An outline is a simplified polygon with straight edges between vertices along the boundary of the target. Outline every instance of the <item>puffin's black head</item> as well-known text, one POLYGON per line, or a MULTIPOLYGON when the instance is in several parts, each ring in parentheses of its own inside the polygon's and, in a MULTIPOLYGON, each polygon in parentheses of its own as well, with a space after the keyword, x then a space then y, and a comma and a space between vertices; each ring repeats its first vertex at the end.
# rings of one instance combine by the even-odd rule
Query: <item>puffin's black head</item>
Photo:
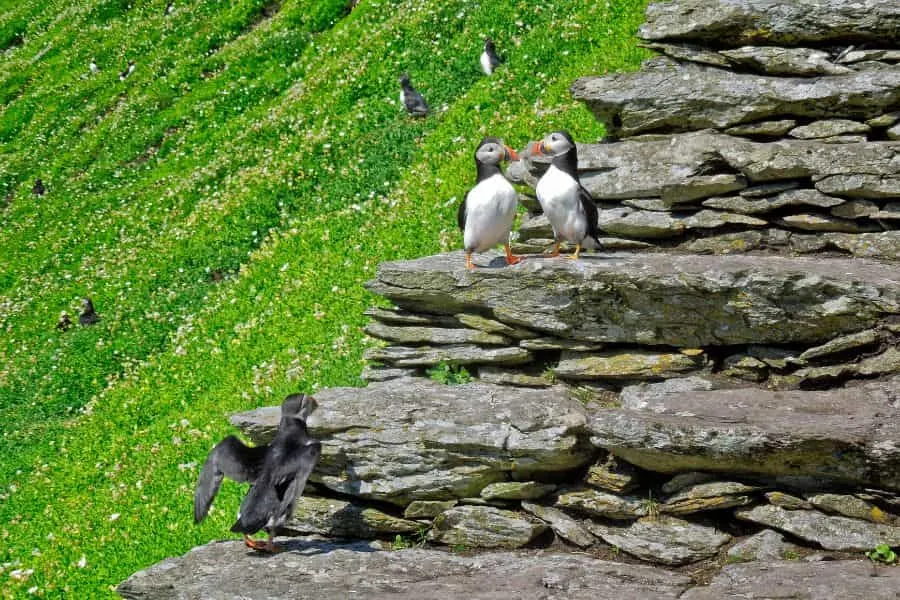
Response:
POLYGON ((410 81, 409 77, 407 73, 402 73, 399 78, 399 83, 400 81, 401 86, 406 87, 410 86, 410 81))
POLYGON ((495 47, 493 42, 491 38, 487 37, 489 38, 485 38, 484 43, 484 50, 489 52, 493 52, 495 51, 495 47))
POLYGON ((309 416, 317 407, 317 402, 312 396, 308 396, 304 394, 291 394, 284 399, 281 408, 282 418, 287 417, 292 417, 301 419, 305 421, 309 416))
POLYGON ((500 138, 492 137, 485 137, 480 143, 475 153, 475 158, 476 164, 498 164, 502 161, 518 160, 519 158, 516 152, 511 148, 505 145, 500 138))
POLYGON ((555 156, 566 152, 575 147, 575 143, 570 134, 566 130, 561 130, 549 134, 544 137, 542 141, 535 145, 533 150, 537 154, 546 154, 551 156, 555 156))
POLYGON ((94 311, 94 308, 92 302, 90 298, 86 297, 82 299, 82 307, 85 311, 92 312, 94 311))

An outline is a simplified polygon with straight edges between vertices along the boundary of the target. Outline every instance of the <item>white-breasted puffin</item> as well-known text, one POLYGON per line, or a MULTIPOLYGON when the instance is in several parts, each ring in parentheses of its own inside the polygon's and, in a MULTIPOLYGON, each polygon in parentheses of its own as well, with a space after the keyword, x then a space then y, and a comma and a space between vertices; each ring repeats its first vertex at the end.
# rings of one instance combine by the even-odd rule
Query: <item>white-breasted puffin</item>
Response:
POLYGON ((568 258, 577 259, 582 247, 601 247, 598 237, 598 210, 590 194, 581 184, 577 172, 577 149, 574 141, 567 131, 557 131, 548 135, 534 146, 533 153, 553 156, 550 167, 537 183, 536 194, 539 202, 553 229, 555 243, 553 251, 549 256, 558 256, 561 242, 566 241, 576 244, 575 252, 568 258))
POLYGON ((485 38, 483 51, 480 57, 480 64, 483 70, 486 75, 491 75, 496 68, 502 63, 502 59, 497 54, 493 41, 489 38, 485 38))
POLYGON ((129 60, 126 69, 119 73, 119 77, 120 81, 123 81, 133 73, 136 67, 135 60, 129 60))
POLYGON ((277 530, 293 512, 296 500, 300 495, 321 453, 321 443, 309 436, 305 421, 318 405, 313 397, 300 394, 293 394, 286 397, 281 406, 281 419, 275 437, 268 445, 248 447, 234 436, 228 436, 213 448, 202 467, 194 498, 194 513, 195 523, 201 522, 207 514, 224 476, 238 482, 249 482, 251 486, 241 505, 236 522, 231 528, 232 532, 243 533, 246 546, 254 549, 269 552, 277 552, 274 537, 277 530), (251 539, 251 535, 263 529, 268 533, 268 539, 265 543, 251 539))
POLYGON ((92 74, 97 74, 101 71, 96 63, 95 59, 92 58, 89 64, 89 69, 92 74))
POLYGON ((91 299, 85 296, 82 301, 82 312, 79 316, 79 323, 83 326, 90 326, 96 324, 100 319, 99 315, 96 312, 91 299))
POLYGON ((403 73, 400 77, 401 90, 400 95, 400 102, 411 116, 422 117, 427 116, 429 108, 424 98, 411 84, 407 74, 403 73))
POLYGON ((459 208, 457 216, 458 224, 464 235, 464 249, 466 253, 466 267, 470 269, 474 268, 471 258, 472 253, 485 251, 501 243, 505 244, 506 260, 508 265, 516 264, 521 261, 521 257, 512 255, 509 243, 509 235, 517 209, 517 194, 510 182, 504 176, 500 168, 500 161, 519 160, 516 152, 504 144, 498 137, 486 137, 479 143, 474 155, 477 172, 477 183, 467 194, 459 208))

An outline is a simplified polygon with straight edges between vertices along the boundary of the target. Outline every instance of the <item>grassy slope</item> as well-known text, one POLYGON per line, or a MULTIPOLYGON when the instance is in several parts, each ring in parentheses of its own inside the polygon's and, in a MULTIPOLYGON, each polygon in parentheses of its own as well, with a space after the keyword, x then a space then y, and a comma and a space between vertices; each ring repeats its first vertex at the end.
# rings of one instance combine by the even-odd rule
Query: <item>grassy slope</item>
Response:
POLYGON ((361 287, 381 260, 420 255, 458 246, 455 207, 472 180, 471 150, 483 134, 501 135, 516 147, 552 128, 568 127, 578 139, 597 139, 603 132, 583 108, 570 100, 566 87, 579 74, 635 67, 642 56, 630 38, 641 17, 643 2, 483 3, 418 0, 393 5, 365 0, 348 15, 343 1, 227 2, 176 0, 174 13, 164 16, 165 1, 0 2, 0 49, 10 45, 0 67, 0 208, 0 282, 0 483, 0 589, 5 595, 103 594, 132 571, 225 534, 242 490, 226 485, 209 520, 197 528, 190 521, 191 494, 197 468, 212 443, 228 432, 228 413, 275 402, 290 390, 359 383, 362 309, 373 300, 361 287), (422 122, 409 120, 396 107, 396 74, 405 69, 439 113, 422 122), (58 334, 53 327, 61 309, 75 314, 82 295, 91 295, 103 319, 97 327, 58 334), (481 75, 476 64, 482 35, 495 37, 509 64, 489 79, 481 75), (37 200, 28 192, 35 177, 43 177, 49 194, 37 200), (130 57, 138 60, 136 72, 123 83, 116 75, 130 57), (91 77, 86 66, 93 56, 103 71, 91 77))

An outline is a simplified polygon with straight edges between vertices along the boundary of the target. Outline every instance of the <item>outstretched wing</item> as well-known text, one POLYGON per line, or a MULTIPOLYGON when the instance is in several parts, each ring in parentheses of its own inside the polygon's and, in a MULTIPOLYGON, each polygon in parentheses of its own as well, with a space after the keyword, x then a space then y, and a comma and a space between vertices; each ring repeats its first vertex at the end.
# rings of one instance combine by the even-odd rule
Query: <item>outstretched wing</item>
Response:
POLYGON ((228 436, 213 448, 202 467, 194 497, 194 513, 195 523, 199 523, 205 518, 225 476, 237 482, 254 482, 260 474, 267 446, 248 447, 234 436, 228 436))
POLYGON ((460 230, 465 230, 466 221, 467 215, 467 205, 466 201, 467 199, 467 195, 461 203, 458 210, 457 217, 457 222, 460 230))
POLYGON ((600 243, 598 238, 599 234, 599 212, 595 203, 591 195, 579 182, 578 189, 579 198, 583 210, 587 218, 587 236, 597 242, 598 246, 600 243))

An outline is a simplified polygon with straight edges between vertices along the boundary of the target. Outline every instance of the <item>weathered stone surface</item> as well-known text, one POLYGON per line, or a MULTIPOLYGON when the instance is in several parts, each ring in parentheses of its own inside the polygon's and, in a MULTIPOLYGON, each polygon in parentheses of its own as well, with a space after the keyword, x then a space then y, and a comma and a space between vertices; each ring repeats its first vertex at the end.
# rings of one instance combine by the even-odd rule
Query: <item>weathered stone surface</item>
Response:
POLYGON ((609 525, 590 520, 586 525, 590 532, 612 545, 645 561, 675 566, 692 563, 715 555, 721 547, 731 541, 731 536, 711 528, 668 516, 661 516, 657 518, 642 518, 626 526, 609 525))
POLYGON ((801 182, 797 181, 781 181, 777 182, 756 185, 747 188, 739 192, 740 196, 746 198, 757 198, 773 196, 783 192, 795 189, 800 187, 801 182))
POLYGON ((598 560, 590 556, 539 551, 496 552, 465 556, 438 550, 410 549, 394 552, 374 551, 364 544, 340 544, 316 540, 294 540, 288 543, 288 550, 262 560, 257 554, 247 551, 242 542, 215 542, 195 549, 180 557, 169 559, 136 574, 119 586, 118 591, 123 597, 133 600, 169 600, 174 597, 207 600, 343 600, 354 597, 393 600, 458 600, 465 597, 474 600, 596 600, 600 598, 614 598, 618 600, 676 600, 692 582, 689 577, 647 565, 634 565, 598 560))
POLYGON ((815 121, 807 125, 798 126, 790 131, 789 135, 794 138, 803 139, 828 138, 828 137, 859 133, 865 133, 869 132, 871 128, 867 124, 856 121, 845 119, 832 119, 815 121))
POLYGON ((531 354, 523 348, 513 347, 485 348, 471 344, 453 344, 445 346, 420 346, 414 347, 392 346, 377 348, 371 348, 365 351, 364 356, 366 360, 386 363, 400 367, 413 366, 432 366, 443 362, 460 365, 479 364, 522 364, 531 361, 531 354))
POLYGON ((589 468, 585 480, 587 485, 619 494, 627 493, 637 487, 639 483, 639 473, 633 466, 610 455, 604 461, 593 465, 589 468))
POLYGON ((533 481, 519 482, 510 481, 490 484, 480 491, 480 497, 489 500, 495 499, 514 500, 530 500, 542 498, 556 489, 554 484, 541 483, 533 481))
POLYGON ((768 529, 764 530, 734 544, 727 552, 728 559, 732 562, 744 562, 768 560, 782 560, 798 556, 799 546, 785 541, 784 536, 778 532, 768 529))
POLYGON ((374 382, 386 381, 415 376, 419 371, 414 368, 387 368, 377 367, 370 365, 365 365, 359 378, 365 381, 374 382))
POLYGON ((623 207, 599 211, 599 229, 611 234, 651 239, 681 236, 685 229, 684 222, 666 213, 650 211, 635 210, 623 207))
POLYGON ((548 524, 557 536, 579 547, 585 548, 594 544, 596 540, 591 534, 574 519, 557 509, 550 506, 546 506, 526 501, 522 501, 522 509, 548 524))
POLYGON ((848 3, 841 0, 799 0, 785 4, 777 0, 746 0, 738 3, 716 0, 681 0, 677 2, 651 3, 646 12, 646 20, 637 33, 644 40, 691 41, 733 45, 762 44, 793 46, 806 43, 873 42, 882 44, 900 41, 900 8, 891 0, 869 0, 848 3))
POLYGON ((693 470, 772 475, 803 475, 828 480, 895 490, 900 489, 900 417, 897 399, 900 392, 900 377, 883 381, 864 383, 826 391, 774 391, 747 389, 660 393, 650 385, 622 391, 622 410, 592 410, 591 428, 595 435, 592 442, 637 466, 659 472, 673 472, 693 470))
POLYGON ((738 196, 711 198, 704 201, 703 206, 749 215, 767 213, 788 206, 812 206, 826 208, 843 204, 844 200, 826 195, 816 190, 805 189, 803 190, 790 190, 768 197, 750 199, 738 196))
POLYGON ((698 45, 683 44, 645 43, 639 44, 649 49, 655 50, 677 60, 694 62, 727 68, 733 64, 729 58, 720 53, 698 45))
POLYGON ((393 324, 406 325, 438 326, 451 327, 458 327, 459 323, 456 319, 443 315, 427 315, 419 313, 412 313, 394 308, 370 307, 364 311, 364 315, 368 316, 380 322, 393 324))
POLYGON ((660 198, 641 198, 637 199, 626 199, 622 201, 622 204, 631 208, 641 210, 645 210, 661 212, 668 212, 672 210, 671 205, 660 198))
POLYGON ((648 503, 640 498, 632 496, 621 496, 593 489, 582 489, 559 494, 555 506, 561 508, 572 510, 591 515, 611 519, 634 519, 648 514, 648 503))
POLYGON ((849 73, 853 71, 845 66, 836 65, 829 60, 829 56, 826 52, 809 48, 788 48, 776 46, 746 46, 731 50, 722 50, 719 54, 727 58, 734 64, 762 73, 770 75, 806 76, 823 75, 839 75, 849 73))
POLYGON ((665 203, 673 205, 691 202, 700 199, 710 197, 743 189, 747 186, 747 181, 743 176, 734 174, 716 174, 714 175, 696 175, 687 180, 683 184, 664 186, 662 192, 662 199, 665 203))
POLYGON ((842 54, 838 63, 849 64, 859 62, 876 60, 892 62, 900 61, 900 51, 888 49, 862 49, 858 50, 852 50, 842 54))
POLYGON ((793 495, 778 491, 766 492, 765 496, 772 505, 781 507, 790 510, 809 509, 813 508, 812 504, 802 498, 793 495))
POLYGON ((757 523, 784 531, 804 540, 816 543, 829 550, 850 551, 868 551, 880 543, 892 546, 900 545, 900 527, 874 523, 840 516, 829 516, 814 510, 788 510, 781 507, 769 505, 762 505, 749 509, 736 509, 735 514, 738 519, 757 523))
POLYGON ((710 585, 694 587, 681 596, 681 600, 739 600, 773 598, 812 600, 891 600, 895 598, 900 580, 900 569, 880 569, 874 571, 871 562, 866 560, 843 560, 838 561, 803 562, 797 561, 763 561, 729 565, 714 577, 710 585))
POLYGON ((870 329, 856 333, 838 337, 822 345, 811 348, 803 352, 799 357, 803 360, 810 360, 843 352, 853 349, 871 345, 878 341, 879 337, 878 332, 870 329))
POLYGON ((900 140, 900 125, 893 125, 886 130, 886 136, 891 140, 900 140))
POLYGON ((680 473, 674 476, 662 486, 662 491, 667 494, 673 494, 692 487, 699 484, 711 482, 716 480, 717 475, 712 473, 707 473, 692 471, 693 472, 680 473))
POLYGON ((859 233, 866 230, 854 221, 825 215, 809 214, 797 214, 795 215, 786 215, 780 220, 785 226, 807 231, 839 232, 850 233, 859 233))
MULTIPOLYGON (((490 315, 505 323, 556 336, 594 342, 613 342, 696 347, 748 343, 821 343, 839 335, 875 326, 886 313, 900 313, 900 286, 892 267, 874 261, 766 256, 714 256, 605 253, 597 260, 529 259, 515 268, 466 270, 462 251, 412 260, 382 263, 369 289, 409 309, 456 313, 468 310, 490 315)), ((482 349, 469 358, 482 360, 489 351, 482 349)))
POLYGON ((482 382, 500 385, 506 385, 522 387, 549 387, 553 385, 553 381, 549 378, 538 374, 532 374, 511 368, 507 369, 489 366, 480 366, 478 369, 478 377, 482 382))
POLYGON ((742 214, 712 210, 702 210, 684 219, 684 224, 687 229, 708 229, 721 227, 729 225, 739 225, 751 227, 758 227, 768 225, 767 221, 742 214))
POLYGON ((341 500, 308 496, 301 496, 297 500, 293 514, 280 530, 286 534, 291 535, 315 533, 335 537, 346 537, 371 539, 388 534, 416 532, 421 526, 418 522, 392 516, 374 508, 341 500))
POLYGON ((755 136, 766 137, 779 137, 785 134, 796 126, 797 121, 793 119, 782 119, 778 120, 769 120, 743 124, 727 128, 725 132, 731 135, 755 137, 755 136))
POLYGON ((845 494, 821 493, 807 495, 807 500, 814 506, 819 509, 830 513, 834 513, 848 517, 878 523, 898 524, 898 517, 887 512, 872 503, 853 495, 845 494))
POLYGON ((690 253, 707 254, 727 254, 742 253, 764 247, 766 236, 758 231, 742 231, 732 233, 700 238, 679 245, 679 249, 690 253))
POLYGON ((456 319, 461 323, 470 328, 514 339, 518 339, 522 340, 537 337, 537 334, 520 328, 513 327, 496 320, 470 314, 461 313, 456 315, 456 319))
POLYGON ((536 521, 514 512, 485 506, 459 506, 446 511, 436 517, 429 533, 429 540, 442 544, 484 548, 518 548, 527 544, 547 529, 547 525, 541 521, 536 521))
MULTIPOLYGON (((565 471, 588 463, 595 457, 582 438, 586 419, 585 408, 561 386, 543 390, 505 387, 479 383, 447 386, 425 379, 406 379, 397 381, 370 384, 367 388, 333 388, 315 393, 320 406, 307 422, 312 435, 323 443, 322 456, 311 479, 337 492, 405 505, 414 500, 447 500, 476 496, 488 484, 509 479, 512 474, 519 480, 533 473, 565 471)), ((278 407, 269 407, 234 416, 231 420, 257 443, 266 443, 273 437, 280 414, 278 407)))
POLYGON ((506 345, 510 344, 510 339, 504 336, 473 329, 460 328, 456 329, 408 325, 398 326, 387 325, 376 321, 368 324, 365 328, 365 333, 373 337, 403 344, 436 344, 440 345, 463 344, 506 345))
POLYGON ((738 354, 727 357, 723 363, 721 373, 726 376, 751 381, 764 381, 768 375, 768 365, 760 359, 744 354, 738 354))
POLYGON ((760 488, 738 482, 728 481, 715 481, 695 484, 666 498, 664 502, 659 505, 659 512, 678 515, 710 510, 716 510, 750 504, 754 499, 754 493, 760 488))
POLYGON ((560 378, 578 380, 605 379, 620 380, 665 379, 702 368, 705 364, 705 355, 689 356, 683 353, 671 353, 661 354, 643 351, 604 353, 585 354, 587 353, 563 352, 558 365, 552 370, 560 378))
POLYGON ((900 111, 892 111, 867 120, 866 123, 872 127, 880 128, 881 127, 889 127, 900 121, 900 111))
MULTIPOLYGON (((846 173, 824 176, 816 182, 816 188, 824 193, 829 194, 863 198, 895 198, 900 196, 900 178, 895 169, 884 174, 860 172, 862 173, 846 173)), ((873 166, 874 170, 878 166, 873 166)))
POLYGON ((457 500, 437 501, 417 500, 410 503, 404 510, 404 517, 408 519, 428 519, 433 518, 445 511, 457 506, 457 500))
POLYGON ((810 367, 798 370, 792 375, 806 382, 828 382, 855 376, 870 376, 891 374, 900 372, 900 350, 890 347, 880 354, 863 359, 858 362, 851 362, 819 367, 810 367))
POLYGON ((853 200, 834 207, 830 211, 833 216, 852 219, 871 216, 879 211, 878 205, 873 202, 866 200, 853 200))
POLYGON ((581 341, 550 337, 541 337, 522 341, 519 345, 524 348, 534 351, 555 350, 567 350, 577 352, 594 352, 602 349, 603 344, 594 344, 581 341))
POLYGON ((900 219, 900 203, 892 202, 885 205, 883 209, 871 215, 871 218, 878 220, 896 220, 900 219))
POLYGON ((636 72, 578 79, 571 87, 573 97, 584 101, 612 135, 625 136, 654 131, 669 132, 715 128, 722 129, 757 120, 786 117, 868 119, 900 104, 900 70, 864 71, 813 79, 746 74, 694 63, 679 63, 664 58, 651 68, 636 72))

